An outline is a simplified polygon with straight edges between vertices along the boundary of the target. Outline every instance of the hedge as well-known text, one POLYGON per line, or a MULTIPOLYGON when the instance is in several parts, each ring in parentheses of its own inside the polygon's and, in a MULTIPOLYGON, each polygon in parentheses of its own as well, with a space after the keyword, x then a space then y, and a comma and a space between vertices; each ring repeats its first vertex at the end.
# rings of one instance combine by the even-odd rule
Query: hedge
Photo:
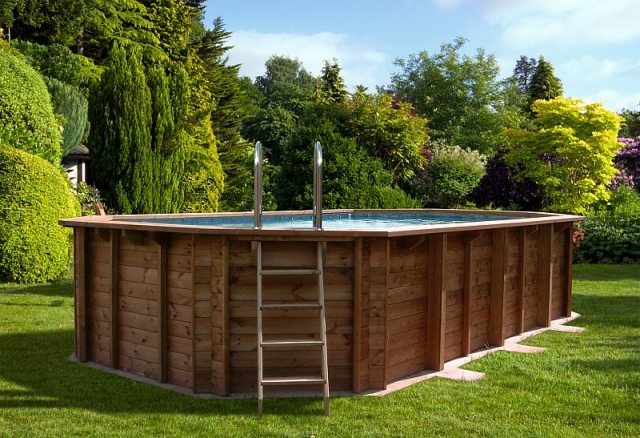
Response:
POLYGON ((71 256, 71 231, 62 227, 57 223, 61 218, 80 216, 80 207, 72 192, 69 181, 60 168, 51 164, 39 157, 0 143, 0 281, 27 283, 51 281, 64 275, 70 266, 71 256))

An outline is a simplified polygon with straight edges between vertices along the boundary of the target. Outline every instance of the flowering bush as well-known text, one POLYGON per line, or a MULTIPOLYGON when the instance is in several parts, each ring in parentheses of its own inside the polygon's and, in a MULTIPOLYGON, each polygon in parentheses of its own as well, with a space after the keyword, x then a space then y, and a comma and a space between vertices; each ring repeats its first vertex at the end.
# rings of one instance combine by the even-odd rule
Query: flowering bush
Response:
POLYGON ((614 159, 615 166, 619 169, 619 173, 614 178, 612 182, 612 186, 616 187, 620 185, 625 185, 629 187, 634 187, 640 192, 640 136, 628 138, 619 138, 618 140, 623 146, 614 159))

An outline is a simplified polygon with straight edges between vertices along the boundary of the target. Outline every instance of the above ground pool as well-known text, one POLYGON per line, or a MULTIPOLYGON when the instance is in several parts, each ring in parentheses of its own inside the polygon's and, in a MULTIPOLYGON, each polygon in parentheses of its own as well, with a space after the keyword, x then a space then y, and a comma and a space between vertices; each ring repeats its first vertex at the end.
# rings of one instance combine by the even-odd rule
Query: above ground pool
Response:
MULTIPOLYGON (((265 212, 261 229, 253 229, 253 213, 113 216, 94 216, 61 221, 75 230, 75 350, 76 358, 187 388, 196 393, 218 394, 249 393, 256 391, 256 242, 262 242, 264 266, 279 269, 310 268, 315 262, 316 242, 323 243, 330 389, 358 393, 386 388, 389 383, 426 370, 442 370, 445 362, 491 346, 502 346, 506 338, 540 327, 550 326, 551 320, 571 315, 572 229, 579 216, 542 213, 429 210, 335 210, 322 213, 322 230, 313 229, 311 212, 265 212)), ((309 336, 310 310, 279 309, 264 318, 264 334, 284 337, 309 336)), ((305 300, 315 295, 315 280, 299 276, 265 278, 263 295, 275 303, 290 300, 305 300)), ((306 375, 315 370, 317 351, 271 351, 280 366, 264 370, 275 375, 285 370, 306 375)))

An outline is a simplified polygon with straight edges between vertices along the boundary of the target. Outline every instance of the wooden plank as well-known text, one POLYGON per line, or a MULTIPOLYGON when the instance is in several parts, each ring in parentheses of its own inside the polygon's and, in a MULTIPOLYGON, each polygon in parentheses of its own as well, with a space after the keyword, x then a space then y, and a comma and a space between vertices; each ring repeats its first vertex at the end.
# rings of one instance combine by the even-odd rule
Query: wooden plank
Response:
POLYGON ((110 348, 111 356, 111 367, 115 369, 119 369, 119 330, 120 326, 119 319, 119 281, 118 277, 119 263, 119 237, 120 231, 113 228, 110 232, 110 253, 111 275, 111 344, 110 348))
POLYGON ((447 245, 447 234, 434 234, 430 236, 429 249, 430 253, 429 286, 427 320, 427 350, 426 363, 428 368, 439 371, 443 369, 444 365, 444 348, 445 324, 446 322, 444 317, 446 309, 445 268, 445 260, 447 245))
POLYGON ((361 321, 362 281, 362 250, 363 252, 362 238, 357 238, 354 245, 354 284, 353 288, 354 292, 353 297, 353 339, 352 378, 352 391, 357 394, 362 392, 362 388, 360 379, 361 371, 361 352, 362 332, 361 321))
POLYGON ((548 225, 540 225, 540 242, 539 246, 540 250, 539 267, 539 287, 537 320, 537 324, 543 327, 549 327, 551 318, 551 299, 553 267, 552 262, 553 234, 553 224, 548 225))
POLYGON ((503 229, 494 230, 493 241, 493 253, 491 303, 490 311, 491 315, 490 326, 490 344, 496 346, 503 346, 505 337, 503 321, 504 317, 505 281, 506 269, 506 256, 508 253, 508 243, 506 239, 506 231, 503 229))

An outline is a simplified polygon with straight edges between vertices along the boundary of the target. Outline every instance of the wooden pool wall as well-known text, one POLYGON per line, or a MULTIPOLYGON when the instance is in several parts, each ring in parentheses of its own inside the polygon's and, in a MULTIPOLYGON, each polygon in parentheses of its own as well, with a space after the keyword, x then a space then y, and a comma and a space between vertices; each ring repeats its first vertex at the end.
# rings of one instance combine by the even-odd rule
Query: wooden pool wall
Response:
MULTIPOLYGON (((572 252, 572 221, 539 225, 393 237, 321 237, 326 244, 325 279, 330 389, 360 392, 385 388, 388 383, 423 370, 441 370, 445 362, 485 347, 503 345, 506 338, 540 326, 548 326, 553 319, 571 315, 572 252)), ((265 266, 303 266, 313 259, 313 243, 319 239, 280 236, 253 236, 155 232, 75 226, 75 349, 77 358, 191 389, 195 393, 231 394, 256 391, 256 272, 253 240, 273 241, 265 246, 265 266)), ((265 333, 288 337, 308 333, 312 314, 292 314, 283 309, 265 318, 265 333)), ((315 293, 312 279, 290 277, 265 280, 265 295, 274 299, 311 298, 315 293)), ((278 367, 266 368, 265 374, 282 372, 285 365, 303 373, 318 363, 317 351, 277 351, 278 367)))

